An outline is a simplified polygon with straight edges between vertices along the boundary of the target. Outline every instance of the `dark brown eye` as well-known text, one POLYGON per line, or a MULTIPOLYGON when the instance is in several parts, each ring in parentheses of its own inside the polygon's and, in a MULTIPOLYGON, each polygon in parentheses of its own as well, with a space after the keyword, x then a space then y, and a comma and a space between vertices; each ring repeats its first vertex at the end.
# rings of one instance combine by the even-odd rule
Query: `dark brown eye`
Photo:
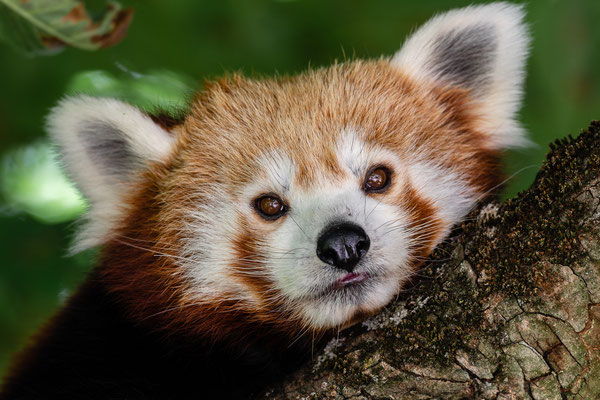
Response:
POLYGON ((389 185, 391 181, 391 173, 389 169, 382 166, 372 168, 368 173, 367 173, 363 187, 366 192, 381 192, 385 190, 389 185))
POLYGON ((260 216, 268 220, 273 220, 278 218, 282 216, 286 211, 286 207, 284 203, 280 198, 275 195, 265 195, 258 198, 255 205, 256 209, 260 216))

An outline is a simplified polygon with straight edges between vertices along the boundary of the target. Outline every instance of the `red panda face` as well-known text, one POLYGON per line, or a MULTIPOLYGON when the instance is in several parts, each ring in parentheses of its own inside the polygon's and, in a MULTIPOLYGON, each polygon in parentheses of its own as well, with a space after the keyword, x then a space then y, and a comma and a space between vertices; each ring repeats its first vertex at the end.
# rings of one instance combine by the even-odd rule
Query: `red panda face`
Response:
POLYGON ((277 326, 294 335, 304 330, 317 331, 347 326, 387 305, 430 252, 480 199, 499 185, 499 150, 524 143, 522 131, 513 119, 519 99, 526 40, 520 8, 504 3, 453 11, 434 19, 414 34, 394 58, 375 61, 353 61, 283 79, 249 80, 236 76, 212 84, 197 96, 184 122, 167 132, 133 107, 111 100, 82 97, 64 101, 50 118, 50 129, 63 149, 65 162, 91 202, 90 223, 83 232, 80 247, 108 243, 106 275, 110 286, 144 315, 166 315, 186 326, 235 326, 242 320, 277 326), (122 245, 136 249, 135 262, 124 263, 126 250, 122 245), (148 299, 143 305, 135 297, 148 299))
POLYGON ((382 307, 393 297, 431 249, 447 234, 450 227, 462 218, 479 195, 496 183, 496 153, 483 145, 482 133, 467 124, 457 125, 472 112, 464 99, 450 105, 446 97, 463 98, 464 92, 432 87, 424 90, 385 61, 369 63, 357 62, 316 71, 282 81, 252 82, 237 77, 215 85, 199 98, 179 134, 184 138, 177 163, 186 166, 172 173, 173 185, 179 196, 198 196, 176 220, 184 221, 179 229, 185 231, 184 257, 195 261, 186 266, 188 278, 197 282, 199 298, 209 295, 202 289, 232 294, 254 309, 268 308, 272 304, 289 309, 290 314, 316 329, 347 325, 359 315, 367 315, 382 307), (460 144, 451 143, 455 135, 465 136, 460 144), (471 161, 459 165, 458 158, 467 158, 471 161))

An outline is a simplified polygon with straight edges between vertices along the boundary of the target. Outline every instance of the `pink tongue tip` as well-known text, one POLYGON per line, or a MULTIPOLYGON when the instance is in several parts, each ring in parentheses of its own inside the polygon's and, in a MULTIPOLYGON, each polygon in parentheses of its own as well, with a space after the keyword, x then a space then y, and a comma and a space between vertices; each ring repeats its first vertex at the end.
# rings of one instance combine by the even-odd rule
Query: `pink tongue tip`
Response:
POLYGON ((348 274, 343 277, 343 278, 339 280, 339 283, 344 285, 348 284, 362 281, 364 278, 364 276, 360 274, 354 273, 348 273, 348 274))

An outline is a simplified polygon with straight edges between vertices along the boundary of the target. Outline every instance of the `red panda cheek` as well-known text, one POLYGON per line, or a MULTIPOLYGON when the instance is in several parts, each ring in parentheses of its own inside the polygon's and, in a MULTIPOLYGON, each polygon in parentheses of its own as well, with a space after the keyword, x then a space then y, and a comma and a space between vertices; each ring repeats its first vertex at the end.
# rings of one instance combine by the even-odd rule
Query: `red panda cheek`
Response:
POLYGON ((252 296, 257 302, 260 307, 267 304, 272 304, 272 298, 277 296, 273 281, 268 277, 266 250, 264 239, 259 237, 259 231, 250 231, 248 220, 244 217, 239 217, 238 226, 242 228, 240 232, 236 234, 232 242, 233 253, 229 266, 229 274, 237 283, 248 289, 252 296))
POLYGON ((432 251, 441 238, 446 228, 447 224, 440 216, 432 202, 420 193, 412 186, 412 185, 407 184, 404 189, 402 194, 397 201, 398 206, 407 211, 408 219, 407 229, 410 231, 410 236, 409 252, 413 268, 417 268, 432 251))

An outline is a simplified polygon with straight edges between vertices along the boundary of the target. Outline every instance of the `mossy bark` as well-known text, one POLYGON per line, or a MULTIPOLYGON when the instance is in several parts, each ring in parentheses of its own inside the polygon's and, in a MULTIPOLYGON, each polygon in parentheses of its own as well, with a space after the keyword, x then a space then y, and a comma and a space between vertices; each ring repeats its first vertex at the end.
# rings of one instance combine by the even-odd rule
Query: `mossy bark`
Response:
POLYGON ((451 399, 470 398, 493 399, 600 399, 600 122, 594 123, 576 139, 568 138, 554 143, 532 187, 515 198, 502 203, 492 202, 482 205, 470 215, 457 234, 436 250, 417 278, 396 301, 379 314, 352 328, 342 332, 321 351, 315 354, 314 360, 284 382, 263 394, 264 399, 302 398, 307 399, 451 399))

